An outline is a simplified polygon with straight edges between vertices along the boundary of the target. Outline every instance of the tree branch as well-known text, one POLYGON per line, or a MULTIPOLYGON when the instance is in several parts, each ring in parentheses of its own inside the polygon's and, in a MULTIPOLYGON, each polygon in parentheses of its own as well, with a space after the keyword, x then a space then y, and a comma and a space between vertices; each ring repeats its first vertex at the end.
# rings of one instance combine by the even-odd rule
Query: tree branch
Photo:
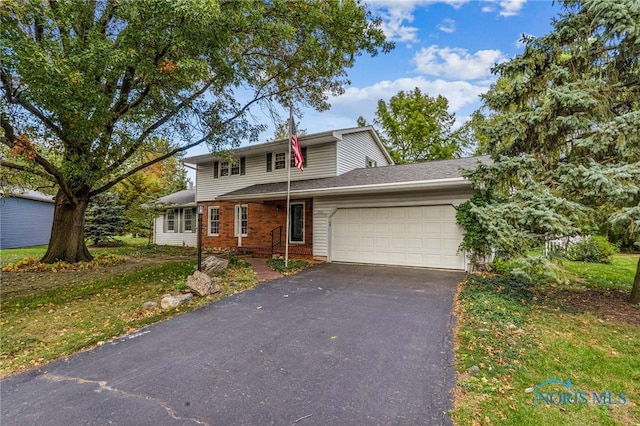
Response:
MULTIPOLYGON (((188 150, 199 145, 204 142, 213 135, 213 132, 209 132, 206 136, 194 142, 184 146, 178 147, 159 157, 144 163, 132 169, 112 180, 106 184, 90 192, 88 197, 92 197, 108 190, 119 182, 136 173, 152 165, 169 158, 177 154, 188 150)), ((255 103, 283 92, 276 92, 260 96, 254 98, 221 124, 222 128, 240 116, 255 103)), ((292 88, 285 91, 292 91, 295 89, 292 88)))
POLYGON ((2 159, 0 159, 0 166, 15 170, 16 170, 32 174, 46 179, 51 182, 55 182, 51 175, 47 173, 42 171, 34 170, 26 166, 15 163, 2 159))
MULTIPOLYGON (((75 197, 67 184, 61 171, 55 166, 35 151, 34 153, 34 161, 44 169, 47 174, 54 178, 64 193, 68 200, 73 200, 75 203, 75 197)), ((0 113, 0 125, 3 129, 5 133, 4 137, 0 137, 0 141, 5 145, 12 148, 17 139, 13 127, 0 113)))
POLYGON ((213 79, 208 82, 199 90, 194 93, 179 104, 174 107, 174 109, 143 131, 130 148, 116 161, 112 162, 110 169, 116 169, 126 162, 139 148, 149 135, 154 131, 163 125, 171 119, 194 100, 201 96, 214 82, 213 79))

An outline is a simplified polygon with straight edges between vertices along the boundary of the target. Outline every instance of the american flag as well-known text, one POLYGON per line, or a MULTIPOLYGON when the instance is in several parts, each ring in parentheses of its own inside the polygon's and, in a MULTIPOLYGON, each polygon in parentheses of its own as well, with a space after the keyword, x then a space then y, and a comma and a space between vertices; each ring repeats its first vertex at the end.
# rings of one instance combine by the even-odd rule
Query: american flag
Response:
POLYGON ((303 157, 301 148, 297 137, 295 123, 293 119, 291 119, 291 147, 294 158, 294 165, 302 171, 304 171, 303 167, 304 161, 304 157, 303 157))

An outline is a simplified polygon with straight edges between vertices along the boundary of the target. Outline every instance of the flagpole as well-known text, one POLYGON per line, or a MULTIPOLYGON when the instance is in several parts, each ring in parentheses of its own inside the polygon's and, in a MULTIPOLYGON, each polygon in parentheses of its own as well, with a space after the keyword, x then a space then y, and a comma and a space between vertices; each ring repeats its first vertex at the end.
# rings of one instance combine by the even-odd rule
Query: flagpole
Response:
POLYGON ((288 173, 287 188, 286 215, 285 246, 285 268, 288 267, 289 234, 290 222, 290 196, 291 174, 291 150, 293 131, 293 114, 292 105, 290 102, 289 134, 287 164, 288 173))

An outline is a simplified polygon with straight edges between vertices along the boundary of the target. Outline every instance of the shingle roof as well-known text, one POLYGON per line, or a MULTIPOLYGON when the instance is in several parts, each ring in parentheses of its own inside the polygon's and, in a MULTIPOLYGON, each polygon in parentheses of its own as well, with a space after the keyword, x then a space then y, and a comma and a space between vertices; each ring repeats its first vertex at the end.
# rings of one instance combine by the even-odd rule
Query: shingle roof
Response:
POLYGON ((155 204, 183 205, 195 204, 195 189, 185 189, 165 196, 158 199, 155 204))
MULTIPOLYGON (((472 168, 480 162, 485 163, 491 163, 490 156, 464 158, 399 165, 355 169, 336 177, 291 181, 291 191, 308 191, 318 189, 352 187, 371 185, 401 183, 461 178, 459 168, 472 168)), ((220 197, 251 196, 263 194, 286 192, 287 182, 272 182, 274 183, 258 184, 224 194, 220 197)))
POLYGON ((2 192, 2 197, 7 198, 11 197, 27 199, 51 203, 54 203, 54 198, 51 196, 37 191, 26 189, 11 189, 2 192))

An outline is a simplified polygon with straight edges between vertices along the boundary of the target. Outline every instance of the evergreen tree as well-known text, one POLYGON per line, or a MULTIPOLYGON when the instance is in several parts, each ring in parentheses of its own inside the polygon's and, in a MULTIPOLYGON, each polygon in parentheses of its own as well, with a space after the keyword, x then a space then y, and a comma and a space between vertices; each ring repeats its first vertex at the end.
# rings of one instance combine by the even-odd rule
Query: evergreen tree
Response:
POLYGON ((126 224, 125 211, 124 206, 117 202, 117 195, 106 193, 96 196, 88 208, 85 225, 85 232, 86 238, 93 241, 94 245, 98 245, 102 242, 113 240, 113 237, 121 235, 124 230, 126 224))
MULTIPOLYGON (((484 97, 485 105, 494 112, 489 133, 489 150, 496 162, 466 173, 480 192, 491 191, 492 199, 488 206, 476 206, 472 210, 496 247, 506 254, 521 254, 529 248, 548 239, 585 232, 594 233, 609 227, 624 233, 636 244, 640 243, 640 4, 637 0, 605 1, 584 1, 566 0, 561 2, 564 12, 553 24, 553 32, 540 38, 527 37, 524 53, 494 68, 500 79, 484 97)), ((633 304, 640 302, 640 261, 630 298, 633 304)))

